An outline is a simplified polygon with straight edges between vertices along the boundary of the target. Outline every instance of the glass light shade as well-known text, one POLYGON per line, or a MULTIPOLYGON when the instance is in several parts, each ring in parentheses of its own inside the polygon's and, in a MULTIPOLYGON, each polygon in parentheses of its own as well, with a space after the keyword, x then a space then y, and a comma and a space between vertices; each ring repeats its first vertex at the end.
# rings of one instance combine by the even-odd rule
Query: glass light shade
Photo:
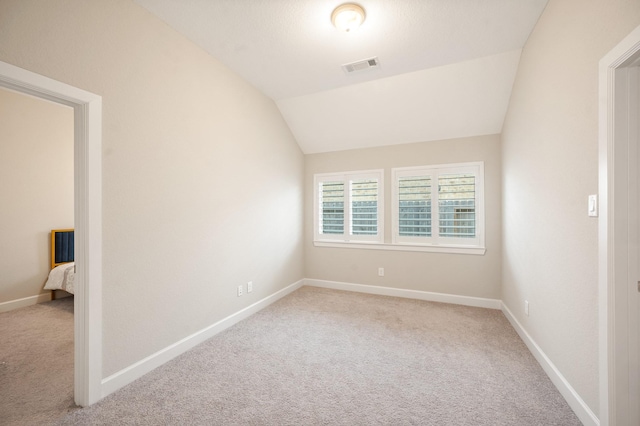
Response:
POLYGON ((365 11, 361 6, 354 4, 344 4, 337 7, 333 12, 331 18, 335 27, 345 32, 349 32, 358 28, 365 20, 365 11))

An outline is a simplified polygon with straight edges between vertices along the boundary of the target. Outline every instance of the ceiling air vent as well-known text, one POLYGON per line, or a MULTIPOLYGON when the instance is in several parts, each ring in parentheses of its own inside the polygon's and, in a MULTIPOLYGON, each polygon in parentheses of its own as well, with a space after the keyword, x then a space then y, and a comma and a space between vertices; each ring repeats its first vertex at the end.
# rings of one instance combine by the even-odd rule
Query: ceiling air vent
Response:
POLYGON ((372 58, 359 61, 342 65, 343 70, 348 74, 350 74, 363 71, 368 69, 377 68, 379 67, 379 59, 376 57, 372 58))

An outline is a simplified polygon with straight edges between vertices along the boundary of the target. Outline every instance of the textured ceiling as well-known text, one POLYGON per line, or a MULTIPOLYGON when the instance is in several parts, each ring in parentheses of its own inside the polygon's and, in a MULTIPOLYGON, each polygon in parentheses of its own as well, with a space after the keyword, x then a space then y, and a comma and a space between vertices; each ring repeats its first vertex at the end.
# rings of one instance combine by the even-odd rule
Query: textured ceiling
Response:
POLYGON ((345 33, 333 28, 330 19, 331 11, 343 2, 339 0, 134 0, 155 14, 276 101, 304 152, 317 152, 466 136, 500 132, 517 64, 518 55, 548 0, 359 0, 367 13, 365 24, 355 32, 345 33), (441 126, 442 105, 452 105, 465 99, 463 91, 467 91, 478 101, 492 103, 482 115, 486 120, 476 117, 478 109, 461 107, 457 117, 451 117, 441 126), (342 69, 340 65, 375 56, 380 60, 380 68, 348 75, 342 69), (402 118, 403 131, 392 133, 378 123, 391 112, 402 118), (469 68, 490 64, 496 72, 476 77, 468 73, 469 68), (494 102, 490 95, 489 86, 500 94, 494 102), (341 106, 340 120, 336 121, 335 106, 341 106), (344 135, 359 134, 357 141, 344 135), (417 115, 421 118, 417 122, 408 119, 417 115), (462 127, 455 129, 457 119, 462 127), (318 133, 321 121, 325 127, 318 133))

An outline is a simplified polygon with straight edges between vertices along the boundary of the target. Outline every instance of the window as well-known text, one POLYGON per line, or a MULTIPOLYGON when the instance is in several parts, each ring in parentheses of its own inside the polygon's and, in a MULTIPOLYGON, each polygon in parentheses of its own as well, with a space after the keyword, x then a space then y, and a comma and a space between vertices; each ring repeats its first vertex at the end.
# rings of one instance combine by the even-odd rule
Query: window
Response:
POLYGON ((397 244, 420 245, 438 247, 484 247, 484 201, 483 192, 484 166, 482 162, 461 164, 400 168, 392 169, 392 212, 393 232, 392 243, 397 244))
POLYGON ((484 162, 397 168, 392 168, 391 187, 391 212, 392 233, 389 241, 384 239, 384 174, 382 170, 321 174, 314 175, 314 246, 343 247, 390 250, 443 252, 451 253, 484 254, 484 162))
POLYGON ((431 177, 427 175, 423 176, 407 174, 397 180, 398 188, 399 220, 398 232, 400 236, 407 237, 431 237, 432 233, 431 208, 431 177))
POLYGON ((383 194, 383 170, 378 170, 371 171, 330 174, 319 174, 314 176, 314 215, 315 241, 349 242, 383 242, 384 235, 383 228, 384 221, 383 216, 384 205, 383 194))

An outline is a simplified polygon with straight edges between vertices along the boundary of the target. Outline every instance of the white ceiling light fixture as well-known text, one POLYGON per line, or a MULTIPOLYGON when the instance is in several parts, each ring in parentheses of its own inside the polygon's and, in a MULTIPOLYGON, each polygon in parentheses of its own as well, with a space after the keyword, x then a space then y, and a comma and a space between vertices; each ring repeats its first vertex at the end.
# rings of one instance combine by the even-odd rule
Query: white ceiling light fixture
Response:
POLYGON ((353 3, 346 3, 339 6, 332 12, 331 19, 334 26, 339 29, 346 32, 350 32, 358 28, 364 21, 366 16, 365 11, 361 6, 353 3))

